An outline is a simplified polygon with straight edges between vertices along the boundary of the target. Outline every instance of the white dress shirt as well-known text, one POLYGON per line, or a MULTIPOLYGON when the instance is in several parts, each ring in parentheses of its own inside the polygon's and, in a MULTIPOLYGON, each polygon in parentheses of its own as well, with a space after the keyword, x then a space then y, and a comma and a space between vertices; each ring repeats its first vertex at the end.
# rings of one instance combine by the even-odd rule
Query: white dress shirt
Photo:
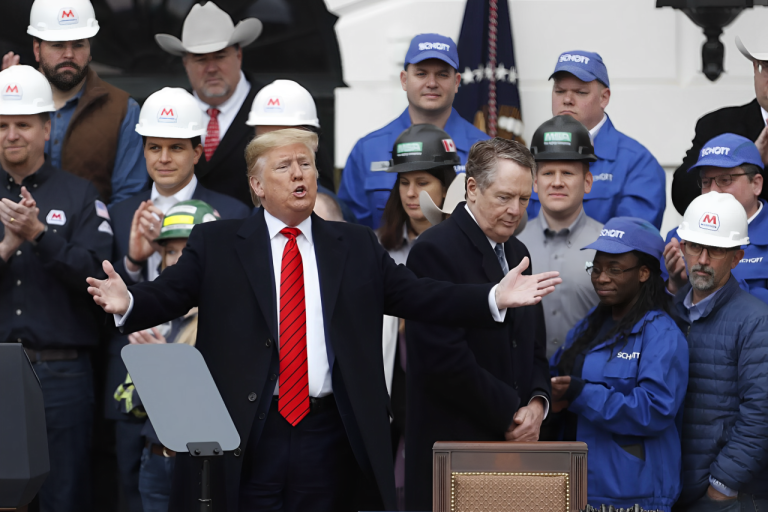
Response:
MULTIPOLYGON (((296 239, 302 259, 304 282, 306 317, 306 333, 309 397, 321 397, 332 393, 331 374, 327 355, 318 268, 312 234, 311 216, 295 227, 302 232, 296 239)), ((276 293, 276 297, 280 297, 281 270, 283 253, 288 240, 280 231, 288 226, 265 210, 264 215, 270 239, 276 293)), ((279 380, 273 393, 278 396, 279 380)), ((277 303, 278 323, 280 306, 277 303)), ((281 329, 278 324, 278 336, 281 329)))
MULTIPOLYGON (((219 141, 223 140, 226 133, 243 104, 251 89, 251 85, 247 80, 243 72, 240 70, 240 78, 232 96, 219 106, 213 106, 209 105, 200 99, 195 91, 194 96, 203 112, 203 124, 206 129, 210 120, 207 110, 214 107, 220 111, 218 116, 219 132, 219 141)), ((205 134, 202 135, 201 140, 205 146, 205 134)))
POLYGON ((600 130, 607 120, 607 116, 604 112, 604 115, 600 122, 594 127, 590 130, 589 131, 590 139, 593 145, 594 145, 594 140, 600 130))
POLYGON ((766 111, 761 105, 761 110, 762 116, 767 126, 768 124, 768 111, 766 111))
MULTIPOLYGON (((503 321, 506 314, 506 309, 499 311, 495 303, 495 300, 490 300, 495 296, 496 284, 493 288, 489 297, 489 305, 493 315, 494 311, 499 312, 500 320, 497 317, 494 313, 494 318, 496 321, 503 321)), ((544 395, 535 395, 529 401, 529 405, 537 396, 543 399, 544 403, 544 414, 543 418, 546 419, 549 411, 549 401, 544 395)), ((474 215, 465 202, 465 209, 473 220, 479 225, 474 215)), ((496 242, 486 235, 486 237, 490 244, 495 253, 496 242)), ((505 259, 506 255, 502 245, 502 251, 504 254, 505 259)))
MULTIPOLYGON (((155 184, 153 182, 150 198, 155 206, 162 211, 164 215, 176 204, 180 202, 190 200, 196 188, 198 181, 194 173, 192 178, 188 184, 176 193, 170 196, 164 196, 160 194, 155 184)), ((148 281, 154 281, 159 275, 159 268, 162 257, 160 253, 154 252, 146 261, 148 281)), ((135 283, 141 281, 141 269, 135 272, 128 270, 127 256, 126 258, 125 267, 128 274, 135 283)))

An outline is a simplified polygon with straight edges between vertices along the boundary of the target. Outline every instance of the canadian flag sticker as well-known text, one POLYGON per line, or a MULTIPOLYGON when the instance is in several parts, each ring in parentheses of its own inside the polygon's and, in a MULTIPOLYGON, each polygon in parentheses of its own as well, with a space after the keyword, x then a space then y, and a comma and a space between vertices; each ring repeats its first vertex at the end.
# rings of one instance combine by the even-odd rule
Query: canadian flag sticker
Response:
POLYGON ((52 225, 64 225, 66 222, 66 214, 61 210, 51 209, 46 217, 47 224, 52 225))
POLYGON ((456 148, 455 144, 452 139, 444 139, 443 138, 442 143, 444 147, 447 152, 456 152, 456 148))

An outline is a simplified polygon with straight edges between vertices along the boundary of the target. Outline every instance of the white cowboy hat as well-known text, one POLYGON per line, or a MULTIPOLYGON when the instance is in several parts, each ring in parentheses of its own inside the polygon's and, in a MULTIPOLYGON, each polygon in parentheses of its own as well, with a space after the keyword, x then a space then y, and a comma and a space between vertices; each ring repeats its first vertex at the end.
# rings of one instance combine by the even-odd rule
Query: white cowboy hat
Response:
POLYGON ((450 184, 447 190, 442 209, 437 206, 426 191, 421 191, 419 197, 419 201, 422 212, 427 219, 432 225, 436 225, 443 221, 443 214, 451 214, 458 204, 465 200, 465 192, 466 174, 462 172, 457 175, 450 184))
MULTIPOLYGON (((458 174, 451 183, 446 193, 442 209, 437 206, 429 195, 427 191, 421 190, 419 197, 419 202, 422 213, 433 226, 442 223, 444 214, 452 214, 458 204, 465 200, 466 174, 463 172, 458 174)), ((519 235, 526 227, 528 218, 527 211, 524 211, 520 222, 514 233, 515 236, 519 235)))
POLYGON ((203 5, 195 4, 184 21, 181 40, 174 36, 167 34, 156 34, 155 39, 161 48, 171 54, 180 56, 186 53, 201 54, 216 52, 233 45, 247 46, 257 39, 263 28, 261 21, 256 18, 248 18, 241 21, 235 26, 229 15, 212 2, 208 2, 203 5))
POLYGON ((745 47, 740 38, 737 35, 735 41, 737 47, 742 54, 747 58, 752 61, 768 61, 768 52, 760 53, 752 53, 745 47))

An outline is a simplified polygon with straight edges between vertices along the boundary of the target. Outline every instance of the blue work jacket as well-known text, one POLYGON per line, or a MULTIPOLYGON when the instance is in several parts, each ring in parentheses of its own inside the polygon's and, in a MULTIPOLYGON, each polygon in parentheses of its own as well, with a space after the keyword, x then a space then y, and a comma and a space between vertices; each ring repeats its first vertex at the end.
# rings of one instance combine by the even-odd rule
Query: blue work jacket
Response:
MULTIPOLYGON (((349 156, 343 172, 338 193, 339 199, 350 207, 360 224, 377 229, 385 206, 396 179, 397 173, 377 172, 387 168, 391 157, 392 148, 398 136, 412 124, 407 107, 399 117, 384 127, 369 134, 358 140, 349 156)), ((489 139, 488 135, 481 131, 461 117, 454 108, 443 130, 450 135, 454 142, 462 164, 456 167, 456 172, 463 172, 470 149, 475 142, 489 139)))
MULTIPOLYGON (((613 217, 622 216, 639 217, 652 223, 659 230, 666 204, 665 173, 663 169, 651 153, 637 141, 618 131, 608 117, 595 137, 594 144, 597 161, 590 163, 590 170, 594 179, 591 191, 584 196, 584 210, 588 216, 604 224, 613 217)), ((534 191, 527 210, 529 218, 535 218, 538 214, 540 207, 538 196, 534 191)))
MULTIPOLYGON (((768 204, 764 199, 759 200, 764 206, 749 224, 748 233, 750 243, 741 247, 745 252, 744 256, 739 263, 731 272, 738 282, 740 287, 764 302, 768 304, 768 204)), ((676 228, 667 233, 666 243, 670 242, 672 238, 680 239, 676 228)), ((662 264, 664 278, 667 279, 666 268, 662 264)))
MULTIPOLYGON (((631 508, 636 502, 644 509, 669 511, 681 492, 681 442, 682 410, 688 379, 688 348, 685 338, 675 322, 669 315, 660 311, 650 311, 634 326, 626 343, 610 348, 614 338, 598 344, 586 354, 581 377, 584 382, 583 390, 567 409, 578 416, 576 438, 588 444, 588 503, 597 508, 602 504, 631 508), (645 461, 629 453, 621 446, 643 445, 645 461)), ((553 375, 558 375, 557 366, 564 350, 570 347, 586 324, 585 318, 568 333, 566 344, 553 355, 549 365, 553 375)))

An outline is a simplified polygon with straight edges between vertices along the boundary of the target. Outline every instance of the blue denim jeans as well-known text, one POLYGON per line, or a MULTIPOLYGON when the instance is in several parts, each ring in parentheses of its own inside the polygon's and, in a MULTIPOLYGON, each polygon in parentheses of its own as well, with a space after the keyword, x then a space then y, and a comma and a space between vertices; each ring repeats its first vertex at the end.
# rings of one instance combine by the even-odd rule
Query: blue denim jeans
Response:
POLYGON ((33 367, 41 383, 44 400, 50 464, 50 472, 39 493, 41 512, 87 512, 92 510, 91 495, 91 455, 94 396, 91 363, 88 353, 81 353, 78 359, 63 361, 33 362, 33 367))
POLYGON ((152 454, 149 447, 145 447, 142 454, 140 471, 139 476, 139 490, 141 497, 144 512, 167 512, 169 507, 169 502, 171 491, 173 474, 175 463, 175 458, 169 458, 158 455, 152 454))

